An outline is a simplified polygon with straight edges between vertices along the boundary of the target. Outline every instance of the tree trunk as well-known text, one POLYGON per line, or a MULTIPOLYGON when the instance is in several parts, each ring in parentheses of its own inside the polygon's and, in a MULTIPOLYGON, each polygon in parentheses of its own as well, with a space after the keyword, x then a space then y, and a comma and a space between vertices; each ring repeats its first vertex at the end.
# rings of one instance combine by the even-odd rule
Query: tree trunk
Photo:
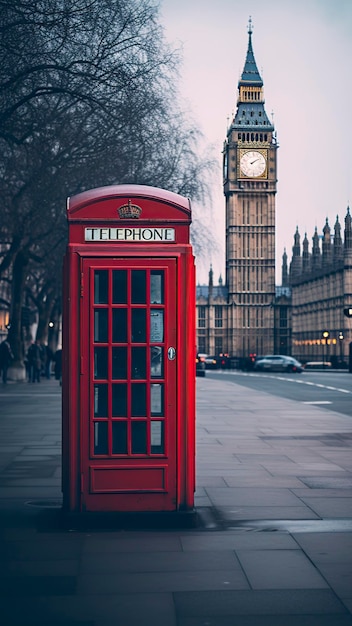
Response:
POLYGON ((36 335, 36 339, 40 341, 41 344, 47 344, 48 342, 49 322, 51 321, 52 311, 55 299, 55 295, 53 291, 47 292, 45 300, 38 304, 38 311, 39 315, 37 332, 36 335))

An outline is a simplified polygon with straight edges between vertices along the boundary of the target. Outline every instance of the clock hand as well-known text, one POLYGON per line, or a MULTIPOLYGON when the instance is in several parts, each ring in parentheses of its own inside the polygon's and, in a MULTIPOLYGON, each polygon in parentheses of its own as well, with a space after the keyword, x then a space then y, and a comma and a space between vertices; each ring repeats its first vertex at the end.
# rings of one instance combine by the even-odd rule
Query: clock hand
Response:
POLYGON ((259 158, 256 159, 250 162, 251 165, 255 163, 255 162, 259 160, 259 158))

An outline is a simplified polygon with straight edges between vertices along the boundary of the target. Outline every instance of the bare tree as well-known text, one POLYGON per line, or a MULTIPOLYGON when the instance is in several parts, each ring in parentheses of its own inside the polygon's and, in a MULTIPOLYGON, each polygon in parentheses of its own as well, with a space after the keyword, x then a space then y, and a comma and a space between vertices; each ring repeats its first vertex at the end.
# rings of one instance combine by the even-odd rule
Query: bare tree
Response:
POLYGON ((175 85, 177 57, 165 43, 158 20, 158 9, 153 0, 41 0, 0 0, 0 192, 2 201, 0 223, 0 279, 4 272, 12 271, 12 294, 10 339, 17 361, 21 362, 23 351, 21 340, 21 310, 25 291, 40 313, 39 333, 44 337, 50 306, 56 309, 61 287, 52 272, 59 271, 66 236, 65 203, 67 196, 92 187, 125 182, 160 186, 200 200, 205 194, 207 173, 212 167, 212 161, 199 155, 199 133, 177 107, 175 85))
POLYGON ((39 3, 35 0, 0 0, 1 19, 0 30, 0 135, 10 143, 21 143, 40 130, 42 122, 37 120, 37 110, 48 97, 53 107, 59 102, 67 107, 83 106, 95 111, 99 110, 101 116, 115 119, 120 123, 119 106, 125 99, 125 91, 132 88, 136 90, 147 82, 161 85, 176 60, 163 39, 160 25, 157 21, 158 11, 153 0, 43 0, 39 3))

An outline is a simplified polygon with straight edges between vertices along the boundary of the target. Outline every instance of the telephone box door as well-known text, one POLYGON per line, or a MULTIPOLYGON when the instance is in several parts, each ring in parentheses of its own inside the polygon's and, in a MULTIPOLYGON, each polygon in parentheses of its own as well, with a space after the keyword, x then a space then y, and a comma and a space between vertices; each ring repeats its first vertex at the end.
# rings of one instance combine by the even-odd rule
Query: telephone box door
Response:
POLYGON ((81 510, 121 511, 176 510, 176 498, 176 429, 177 399, 176 362, 177 336, 176 258, 134 259, 116 258, 112 259, 82 259, 81 310, 81 416, 81 510))

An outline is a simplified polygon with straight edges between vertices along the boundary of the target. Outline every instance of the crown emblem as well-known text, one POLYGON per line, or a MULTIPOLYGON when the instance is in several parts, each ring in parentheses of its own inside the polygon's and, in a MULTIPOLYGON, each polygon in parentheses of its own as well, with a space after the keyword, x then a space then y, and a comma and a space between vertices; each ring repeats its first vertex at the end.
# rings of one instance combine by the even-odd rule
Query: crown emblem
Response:
POLYGON ((138 206, 131 203, 131 200, 128 200, 128 204, 123 205, 117 209, 118 211, 119 217, 122 219, 138 219, 142 213, 142 209, 138 206))

